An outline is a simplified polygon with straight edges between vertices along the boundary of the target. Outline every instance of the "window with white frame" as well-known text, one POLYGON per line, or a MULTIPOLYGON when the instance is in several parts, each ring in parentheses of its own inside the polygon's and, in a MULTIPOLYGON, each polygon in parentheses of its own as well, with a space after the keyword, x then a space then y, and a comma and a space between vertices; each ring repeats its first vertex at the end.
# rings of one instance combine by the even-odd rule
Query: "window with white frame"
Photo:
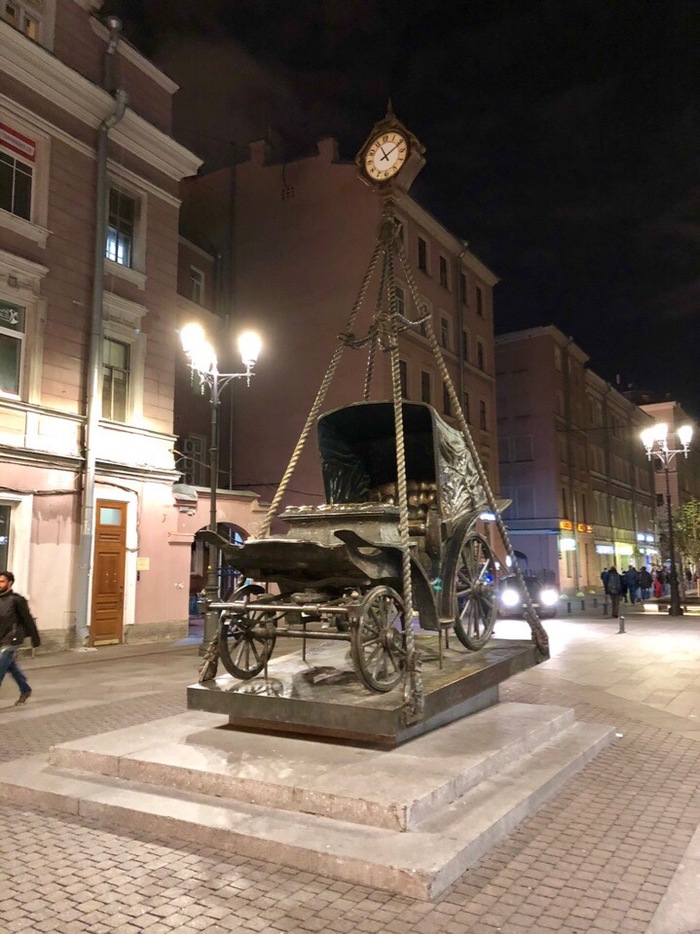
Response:
POLYGON ((0 300, 0 394, 14 396, 20 396, 26 329, 26 313, 23 307, 0 300))
POLYGON ((119 188, 111 187, 109 193, 109 202, 108 225, 106 247, 106 258, 119 265, 131 268, 134 266, 136 225, 137 221, 137 199, 119 188))
POLYGON ((130 350, 129 345, 106 336, 103 341, 103 372, 102 395, 102 417, 108 421, 127 422, 130 384, 130 350))
POLYGON ((190 297, 192 301, 200 305, 204 305, 205 289, 205 273, 192 265, 190 268, 190 297))
POLYGON ((9 504, 0 502, 0 568, 6 568, 9 566, 11 519, 11 507, 9 504))
POLYGON ((41 24, 40 8, 44 6, 42 2, 29 3, 23 0, 0 0, 0 14, 1 18, 22 32, 31 39, 38 42, 41 24))
POLYGON ((395 289, 396 310, 399 315, 404 316, 406 312, 405 291, 403 288, 397 285, 395 289))
POLYGON ((34 164, 36 156, 36 143, 7 124, 0 122, 0 208, 20 218, 31 221, 32 207, 32 195, 34 171, 34 164))

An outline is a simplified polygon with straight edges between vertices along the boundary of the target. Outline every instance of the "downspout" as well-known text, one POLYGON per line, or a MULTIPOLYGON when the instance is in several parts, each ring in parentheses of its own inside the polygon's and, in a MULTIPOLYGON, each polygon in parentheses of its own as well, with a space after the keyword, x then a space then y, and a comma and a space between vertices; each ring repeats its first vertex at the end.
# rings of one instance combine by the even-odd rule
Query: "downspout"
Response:
POLYGON ((114 97, 114 107, 111 114, 103 120, 98 129, 97 152, 96 215, 91 326, 88 365, 86 416, 84 439, 84 458, 81 509, 81 536, 76 601, 76 642, 79 647, 85 645, 89 635, 89 622, 95 529, 96 440, 102 413, 101 394, 101 383, 103 328, 104 265, 107 235, 108 182, 107 163, 109 131, 123 118, 128 100, 124 90, 115 90, 115 64, 122 24, 117 17, 108 17, 109 37, 104 64, 104 86, 114 97))
POLYGON ((464 297, 461 290, 462 259, 467 251, 468 241, 461 241, 462 249, 457 257, 456 270, 456 282, 455 291, 458 306, 457 310, 459 361, 459 397, 460 405, 464 405, 465 389, 465 366, 464 341, 464 309, 466 306, 466 286, 464 297))
POLYGON ((578 509, 575 477, 574 473, 575 469, 573 454, 573 433, 574 429, 572 412, 573 408, 571 399, 570 346, 574 341, 569 337, 563 353, 564 365, 564 407, 565 411, 567 463, 569 478, 568 484, 572 510, 572 536, 574 541, 573 564, 574 594, 579 593, 580 589, 578 521, 578 509))

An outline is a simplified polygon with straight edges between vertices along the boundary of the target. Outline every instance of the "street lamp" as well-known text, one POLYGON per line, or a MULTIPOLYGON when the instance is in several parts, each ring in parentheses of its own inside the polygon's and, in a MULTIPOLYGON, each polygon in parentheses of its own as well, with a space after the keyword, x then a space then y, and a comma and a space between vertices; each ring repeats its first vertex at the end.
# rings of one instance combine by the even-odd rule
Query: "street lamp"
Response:
POLYGON ((675 456, 682 453, 686 459, 693 433, 693 428, 689 425, 685 425, 678 428, 676 433, 681 446, 677 448, 668 448, 668 426, 664 423, 658 423, 642 431, 641 436, 649 461, 654 457, 662 463, 665 473, 667 513, 670 560, 671 564, 670 573, 670 585, 671 597, 669 611, 669 616, 679 616, 683 615, 680 599, 675 554, 669 476, 669 466, 675 456))
MULTIPOLYGON (((218 412, 221 392, 231 381, 244 378, 248 386, 261 348, 261 341, 258 335, 250 331, 243 333, 238 339, 238 346, 245 371, 238 373, 219 373, 216 351, 209 342, 203 329, 197 322, 185 326, 180 333, 182 345, 192 371, 197 373, 203 394, 205 385, 209 390, 211 409, 210 479, 210 515, 209 528, 213 533, 217 533, 217 498, 219 459, 218 438, 218 412)), ((210 608, 217 600, 219 595, 218 574, 218 550, 214 544, 209 544, 209 561, 205 593, 207 606, 204 624, 203 640, 199 650, 203 655, 217 630, 217 613, 210 608)))

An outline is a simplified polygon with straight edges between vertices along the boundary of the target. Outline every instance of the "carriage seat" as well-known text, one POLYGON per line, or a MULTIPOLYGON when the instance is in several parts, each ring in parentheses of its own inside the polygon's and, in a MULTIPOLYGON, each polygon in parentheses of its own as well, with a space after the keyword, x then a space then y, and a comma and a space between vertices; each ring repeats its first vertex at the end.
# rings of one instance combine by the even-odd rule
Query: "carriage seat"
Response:
MULTIPOLYGON (((407 480, 409 535, 417 536, 426 534, 428 512, 430 508, 437 506, 437 486, 435 482, 425 481, 407 480)), ((390 482, 372 489, 369 496, 372 501, 396 506, 398 502, 397 482, 390 482)))

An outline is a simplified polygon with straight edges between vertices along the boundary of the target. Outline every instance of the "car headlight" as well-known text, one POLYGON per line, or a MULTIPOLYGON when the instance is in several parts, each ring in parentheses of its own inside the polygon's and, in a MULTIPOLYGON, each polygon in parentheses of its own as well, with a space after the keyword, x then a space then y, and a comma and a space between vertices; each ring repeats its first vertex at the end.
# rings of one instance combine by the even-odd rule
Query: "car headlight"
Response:
POLYGON ((501 598, 503 604, 507 607, 511 608, 522 602, 522 600, 517 590, 511 588, 507 588, 502 591, 501 598))
POLYGON ((540 600, 543 605, 550 607, 556 604, 559 598, 559 596, 556 590, 547 588, 542 590, 540 594, 540 600))

